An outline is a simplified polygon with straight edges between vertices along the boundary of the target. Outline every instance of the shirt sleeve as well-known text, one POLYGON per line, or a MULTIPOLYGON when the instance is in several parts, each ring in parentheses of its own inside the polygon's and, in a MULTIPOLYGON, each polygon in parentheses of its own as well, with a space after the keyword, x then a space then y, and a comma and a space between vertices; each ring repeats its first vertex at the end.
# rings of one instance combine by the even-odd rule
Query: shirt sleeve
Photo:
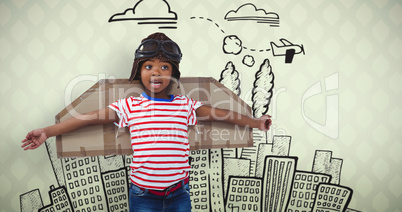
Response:
POLYGON ((203 105, 200 101, 197 101, 190 98, 188 98, 189 100, 189 110, 188 125, 195 125, 197 124, 196 109, 203 105))
POLYGON ((128 99, 121 99, 109 105, 108 107, 115 111, 119 118, 119 123, 115 123, 119 128, 128 126, 128 116, 126 110, 127 112, 128 99))

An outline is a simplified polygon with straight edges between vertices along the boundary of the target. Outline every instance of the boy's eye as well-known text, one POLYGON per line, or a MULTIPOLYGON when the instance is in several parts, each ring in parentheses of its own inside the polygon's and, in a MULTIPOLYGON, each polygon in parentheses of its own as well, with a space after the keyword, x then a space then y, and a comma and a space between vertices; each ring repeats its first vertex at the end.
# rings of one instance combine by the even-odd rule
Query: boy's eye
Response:
POLYGON ((164 70, 168 70, 169 68, 167 65, 166 66, 162 66, 163 71, 164 70))
POLYGON ((145 68, 148 69, 152 69, 152 66, 150 65, 146 65, 145 68))

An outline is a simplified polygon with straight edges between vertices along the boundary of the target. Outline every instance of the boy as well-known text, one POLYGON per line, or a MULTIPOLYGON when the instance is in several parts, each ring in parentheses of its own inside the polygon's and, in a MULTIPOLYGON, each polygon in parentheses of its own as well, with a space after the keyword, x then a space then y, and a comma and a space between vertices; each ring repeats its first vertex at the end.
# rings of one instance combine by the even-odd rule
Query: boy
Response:
POLYGON ((184 95, 170 95, 169 91, 174 81, 179 81, 180 77, 179 65, 182 55, 178 45, 162 33, 154 33, 144 39, 136 51, 131 75, 129 80, 140 80, 145 92, 139 97, 131 97, 114 102, 107 108, 74 117, 60 123, 44 128, 31 131, 22 142, 24 150, 38 148, 49 137, 67 133, 88 125, 115 123, 120 127, 130 127, 131 141, 133 151, 133 160, 131 164, 130 211, 191 211, 191 205, 189 193, 188 179, 190 167, 189 163, 189 145, 187 135, 188 125, 195 125, 198 118, 208 121, 224 121, 233 124, 255 128, 265 131, 269 130, 271 123, 270 116, 264 116, 258 119, 249 117, 230 111, 209 107, 184 95))

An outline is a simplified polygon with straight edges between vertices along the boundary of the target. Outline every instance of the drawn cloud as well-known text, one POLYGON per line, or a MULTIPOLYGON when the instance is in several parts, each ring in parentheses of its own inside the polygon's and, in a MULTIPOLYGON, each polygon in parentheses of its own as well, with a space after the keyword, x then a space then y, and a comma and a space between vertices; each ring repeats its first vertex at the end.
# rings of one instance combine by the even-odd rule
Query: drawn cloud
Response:
POLYGON ((223 49, 224 53, 228 54, 232 54, 237 55, 242 51, 242 43, 240 39, 235 35, 225 36, 223 43, 223 49))
POLYGON ((230 21, 241 21, 250 20, 257 21, 257 23, 264 23, 271 24, 271 26, 279 26, 279 16, 277 13, 271 12, 267 12, 263 9, 258 9, 254 4, 250 3, 247 3, 242 5, 236 10, 230 10, 225 16, 225 20, 230 21))
POLYGON ((128 8, 122 13, 117 13, 112 16, 109 20, 109 22, 117 21, 136 20, 177 20, 177 14, 171 10, 169 4, 164 0, 149 0, 145 1, 141 0, 135 4, 133 8, 128 8))

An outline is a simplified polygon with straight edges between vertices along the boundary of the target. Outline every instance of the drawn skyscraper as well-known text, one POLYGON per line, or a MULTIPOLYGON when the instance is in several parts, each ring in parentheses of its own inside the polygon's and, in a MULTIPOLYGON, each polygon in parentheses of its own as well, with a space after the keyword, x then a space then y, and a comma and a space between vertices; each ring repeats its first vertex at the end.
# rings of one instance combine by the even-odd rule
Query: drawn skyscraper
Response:
POLYGON ((49 194, 51 202, 52 203, 38 210, 38 212, 56 212, 54 211, 61 212, 73 212, 73 210, 71 202, 66 189, 64 186, 57 188, 56 190, 53 184, 50 188, 49 194))
POLYGON ((43 207, 43 201, 39 189, 36 189, 29 192, 20 195, 20 204, 21 212, 36 211, 41 208, 43 207))
POLYGON ((262 202, 261 206, 263 212, 284 212, 288 203, 290 196, 296 167, 298 158, 296 157, 267 156, 265 160, 263 179, 262 202))
POLYGON ((211 149, 210 152, 210 162, 209 177, 210 197, 211 207, 211 211, 222 212, 224 212, 224 202, 223 181, 223 175, 222 171, 223 161, 223 150, 221 149, 211 149))
POLYGON ((315 212, 325 211, 338 212, 342 212, 346 211, 348 205, 352 197, 353 192, 350 188, 332 184, 321 183, 318 187, 313 209, 312 211, 315 212))
POLYGON ((99 211, 105 210, 107 206, 105 195, 102 182, 99 164, 98 157, 86 157, 84 158, 63 158, 62 162, 67 190, 71 200, 74 209, 81 209, 85 208, 91 211, 95 210, 99 211))
POLYGON ((59 186, 66 186, 65 181, 62 164, 62 159, 57 157, 57 151, 56 142, 54 138, 49 138, 45 143, 45 144, 52 167, 57 181, 59 186))
POLYGON ((209 198, 209 193, 210 191, 208 182, 209 162, 209 150, 197 150, 195 151, 191 151, 190 154, 191 158, 190 159, 191 168, 190 173, 190 182, 189 184, 190 188, 191 202, 193 211, 210 211, 209 198))
POLYGON ((295 174, 290 200, 287 208, 287 212, 307 211, 311 211, 313 208, 317 190, 319 183, 329 183, 331 178, 330 175, 308 172, 302 171, 296 171, 295 174))
POLYGON ((227 194, 226 194, 228 186, 228 182, 229 176, 240 176, 249 177, 250 175, 250 160, 248 159, 228 158, 224 158, 223 173, 223 178, 224 192, 225 198, 227 194), (236 169, 231 168, 236 166, 236 169))
POLYGON ((340 182, 341 173, 343 160, 338 158, 332 158, 332 153, 331 151, 327 151, 317 150, 315 153, 312 170, 312 172, 319 173, 321 173, 331 175, 331 183, 334 184, 339 184, 340 182))
POLYGON ((272 143, 263 143, 259 144, 258 149, 257 159, 256 166, 256 172, 255 176, 261 178, 263 174, 264 168, 265 157, 269 155, 278 156, 289 156, 290 149, 291 143, 291 137, 289 136, 284 136, 274 135, 272 143))
POLYGON ((104 183, 104 187, 105 189, 108 207, 109 211, 129 211, 129 198, 127 175, 126 168, 124 167, 117 170, 108 172, 102 173, 102 179, 104 183))
POLYGON ((261 210, 260 206, 261 202, 262 179, 253 177, 244 177, 230 176, 228 184, 229 184, 227 194, 228 192, 228 196, 226 204, 226 212, 238 211, 247 212, 260 212, 261 210))
MULTIPOLYGON (((256 129, 253 129, 253 138, 255 137, 257 139, 253 139, 253 143, 253 147, 243 147, 241 153, 240 158, 242 158, 250 160, 250 172, 249 176, 256 176, 257 157, 259 145, 262 144, 266 144, 267 142, 267 140, 262 138, 261 134, 260 136, 261 131, 257 131, 256 129)), ((266 132, 261 132, 264 133, 266 132)))

